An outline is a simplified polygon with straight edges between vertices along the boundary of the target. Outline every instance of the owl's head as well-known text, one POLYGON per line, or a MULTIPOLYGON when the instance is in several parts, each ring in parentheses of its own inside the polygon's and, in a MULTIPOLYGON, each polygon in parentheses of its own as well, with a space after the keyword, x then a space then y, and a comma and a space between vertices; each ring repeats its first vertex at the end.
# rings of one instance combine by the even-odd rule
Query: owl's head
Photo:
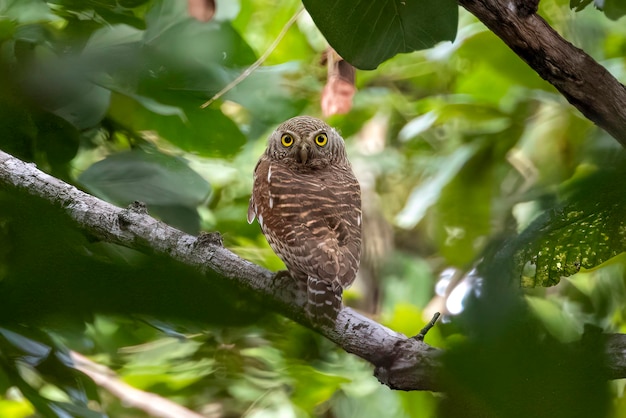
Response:
POLYGON ((337 131, 321 120, 308 116, 298 116, 283 122, 270 136, 266 153, 273 160, 279 160, 294 167, 323 168, 329 165, 347 162, 344 141, 337 131))

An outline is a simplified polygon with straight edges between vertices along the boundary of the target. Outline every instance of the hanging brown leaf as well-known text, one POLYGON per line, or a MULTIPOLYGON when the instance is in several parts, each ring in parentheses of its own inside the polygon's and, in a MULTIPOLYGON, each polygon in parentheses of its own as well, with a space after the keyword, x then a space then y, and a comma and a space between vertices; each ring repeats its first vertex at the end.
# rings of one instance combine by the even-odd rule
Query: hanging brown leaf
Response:
POLYGON ((344 114, 349 112, 352 106, 352 98, 356 92, 355 81, 355 68, 343 59, 330 47, 326 52, 325 56, 328 68, 328 75, 327 82, 323 90, 321 98, 321 106, 323 115, 326 117, 336 114, 344 114))
POLYGON ((215 13, 216 8, 215 4, 215 0, 188 0, 188 11, 189 15, 197 20, 202 22, 206 22, 210 21, 213 17, 215 13))

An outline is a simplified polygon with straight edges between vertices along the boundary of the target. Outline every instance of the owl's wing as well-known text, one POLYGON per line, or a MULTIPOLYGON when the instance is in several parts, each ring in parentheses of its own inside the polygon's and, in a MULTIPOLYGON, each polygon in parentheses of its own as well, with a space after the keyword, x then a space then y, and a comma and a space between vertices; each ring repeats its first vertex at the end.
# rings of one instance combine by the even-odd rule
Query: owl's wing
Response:
POLYGON ((358 271, 361 252, 361 212, 360 189, 358 182, 352 174, 336 173, 331 177, 325 179, 323 188, 317 196, 318 203, 311 212, 311 219, 307 223, 307 227, 311 236, 305 243, 306 251, 311 253, 313 259, 317 260, 314 273, 319 278, 334 283, 342 288, 347 288, 354 280, 358 271))
POLYGON ((265 159, 262 157, 257 163, 254 170, 253 191, 250 198, 248 210, 247 215, 247 220, 250 225, 253 222, 256 216, 257 209, 257 205, 255 201, 255 193, 259 186, 257 179, 258 178, 257 173, 262 162, 265 159))
POLYGON ((269 243, 294 277, 315 277, 341 288, 346 288, 353 282, 359 265, 361 242, 361 225, 360 190, 358 182, 349 168, 322 170, 304 174, 294 172, 285 165, 262 157, 256 167, 254 175, 254 187, 248 210, 248 221, 252 222, 256 216, 269 243))
POLYGON ((288 266, 296 265, 303 275, 312 276, 330 282, 334 282, 343 288, 349 286, 355 278, 359 263, 361 242, 361 213, 360 190, 358 182, 350 170, 326 170, 297 176, 291 171, 274 164, 268 172, 271 217, 263 217, 266 227, 280 231, 291 258, 290 263, 283 258, 288 266))
POLYGON ((308 262, 305 268, 307 275, 307 304, 305 308, 308 316, 317 322, 332 325, 340 312, 342 303, 342 291, 351 285, 355 278, 358 270, 361 250, 361 217, 359 184, 351 173, 334 172, 332 177, 322 178, 321 189, 310 199, 317 202, 303 212, 310 211, 309 218, 305 220, 303 235, 308 238, 301 243, 308 262))

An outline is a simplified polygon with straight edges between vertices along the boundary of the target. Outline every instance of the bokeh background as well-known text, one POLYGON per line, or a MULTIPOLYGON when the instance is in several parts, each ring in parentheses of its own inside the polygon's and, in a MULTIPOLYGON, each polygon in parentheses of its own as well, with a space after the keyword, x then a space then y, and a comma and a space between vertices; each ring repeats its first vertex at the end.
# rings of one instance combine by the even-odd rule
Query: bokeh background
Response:
MULTIPOLYGON (((396 331, 415 336, 437 310, 445 315, 425 341, 446 351, 444 379, 451 389, 448 394, 392 391, 373 378, 371 366, 318 335, 168 261, 90 239, 78 233, 62 213, 37 200, 0 189, 0 417, 77 416, 145 417, 150 415, 77 373, 68 357, 71 349, 108 368, 117 380, 175 402, 208 417, 406 417, 625 416, 624 381, 604 379, 600 331, 620 332, 626 324, 625 250, 624 154, 620 144, 585 118, 470 14, 460 9, 457 39, 423 51, 397 55, 374 70, 356 72, 356 91, 349 112, 324 118, 341 132, 363 190, 364 258, 356 285, 345 294, 346 303, 396 331)), ((218 0, 215 16, 207 23, 191 18, 184 0, 6 0, 0 2, 0 148, 100 198, 124 207, 135 200, 145 202, 150 214, 185 232, 220 231, 226 247, 244 258, 273 270, 285 268, 268 246, 257 225, 245 222, 253 170, 270 132, 283 120, 303 113, 322 117, 321 97, 329 76, 323 58, 329 46, 307 13, 302 11, 281 38, 279 34, 302 7, 300 1, 218 0), (260 66, 206 107, 200 107, 257 61, 278 40, 260 66)), ((542 0, 539 13, 564 37, 587 52, 622 81, 626 79, 626 26, 591 7, 575 13, 564 0, 542 0)))

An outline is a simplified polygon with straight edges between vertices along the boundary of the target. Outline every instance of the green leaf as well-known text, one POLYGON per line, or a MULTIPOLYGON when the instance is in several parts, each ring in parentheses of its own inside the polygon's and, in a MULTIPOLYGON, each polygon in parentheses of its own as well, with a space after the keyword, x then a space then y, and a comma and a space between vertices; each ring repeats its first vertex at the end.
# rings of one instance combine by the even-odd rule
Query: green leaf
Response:
POLYGON ((55 18, 46 2, 38 0, 6 0, 1 2, 0 3, 0 16, 6 16, 21 23, 37 22, 42 21, 48 21, 55 18))
POLYGON ((588 6, 594 0, 570 0, 570 8, 578 12, 582 10, 588 6))
POLYGON ((574 304, 567 306, 554 298, 548 299, 526 295, 525 297, 531 310, 538 319, 541 320, 547 331, 551 333, 553 337, 562 342, 573 342, 579 340, 583 333, 583 323, 574 315, 569 310, 580 307, 574 304))
POLYGON ((145 25, 143 19, 139 18, 132 9, 145 3, 149 0, 125 1, 78 0, 53 0, 48 2, 57 5, 55 12, 67 19, 71 20, 73 19, 86 21, 85 16, 91 16, 93 21, 103 23, 107 25, 125 24, 142 29, 145 25))
MULTIPOLYGON (((583 337, 583 344, 565 344, 543 333, 536 320, 522 306, 508 318, 505 329, 492 336, 482 329, 472 329, 475 336, 466 339, 446 351, 443 357, 444 366, 441 380, 449 389, 439 405, 437 418, 473 418, 496 417, 518 418, 537 417, 563 418, 580 417, 607 417, 611 405, 609 391, 604 370, 604 341, 600 334, 583 337)), ((475 327, 491 328, 496 317, 484 317, 475 327)))
POLYGON ((176 204, 186 206, 197 206, 207 197, 211 190, 209 184, 186 164, 182 159, 154 152, 147 152, 140 150, 135 150, 128 152, 111 155, 107 158, 92 165, 79 177, 79 181, 96 194, 114 202, 125 204, 138 200, 147 204, 166 205, 176 204))
POLYGON ((452 266, 465 267, 475 259, 490 231, 491 209, 493 194, 494 183, 492 156, 490 147, 483 147, 466 163, 454 178, 442 191, 434 211, 437 221, 436 226, 436 236, 441 253, 452 266))
POLYGON ((554 92, 554 87, 545 81, 509 48, 491 31, 485 30, 477 33, 463 41, 458 50, 458 57, 466 59, 470 66, 458 80, 457 93, 468 94, 475 98, 482 99, 489 99, 490 102, 499 103, 503 95, 507 94, 511 86, 522 86, 532 89, 539 89, 554 92))
POLYGON ((277 124, 291 117, 295 116, 303 109, 307 102, 305 98, 294 88, 287 81, 289 77, 301 77, 297 72, 299 66, 295 62, 281 65, 260 67, 236 87, 228 92, 225 97, 244 106, 256 120, 260 124, 266 129, 270 125, 277 124), (249 94, 252 90, 256 94, 249 94), (265 88, 272 85, 271 89, 265 88))
POLYGON ((65 119, 79 129, 84 130, 95 126, 100 123, 106 114, 110 101, 111 92, 97 85, 85 85, 82 95, 75 97, 66 105, 55 110, 54 113, 65 119))
POLYGON ((451 0, 424 0, 402 1, 391 0, 362 2, 354 0, 339 0, 331 3, 312 0, 303 0, 305 7, 324 36, 334 49, 345 59, 359 69, 373 69, 386 60, 397 54, 430 48, 442 41, 453 41, 456 36, 458 20, 458 4, 451 0))
POLYGON ((623 185, 626 168, 622 167, 615 169, 603 169, 581 179, 574 179, 565 189, 565 201, 560 207, 547 211, 531 224, 512 244, 518 249, 516 256, 516 262, 521 271, 521 283, 523 287, 550 286, 557 284, 561 278, 574 274, 581 268, 590 269, 626 251, 626 196, 623 185))
POLYGON ((289 376, 294 379, 294 392, 292 396, 292 402, 305 410, 310 410, 326 401, 330 399, 337 390, 344 384, 351 380, 341 375, 322 372, 306 364, 291 363, 288 368, 289 376))
POLYGON ((626 15, 626 5, 623 0, 606 0, 604 3, 603 10, 605 14, 609 19, 616 20, 620 19, 622 16, 626 15))
POLYGON ((106 26, 95 31, 89 38, 83 49, 83 54, 88 56, 95 55, 108 55, 110 59, 111 52, 119 54, 123 48, 127 48, 136 45, 136 49, 132 50, 136 53, 141 42, 144 32, 133 27, 121 24, 119 25, 106 26))
POLYGON ((146 152, 139 149, 130 152, 115 154, 92 165, 79 177, 79 181, 96 195, 122 206, 127 205, 136 200, 147 204, 151 212, 159 216, 162 220, 190 233, 197 233, 200 222, 196 207, 207 198, 211 190, 210 185, 186 164, 182 159, 154 152, 146 152))
POLYGON ((105 415, 91 410, 87 407, 88 400, 96 398, 94 383, 75 369, 74 364, 65 348, 54 341, 51 336, 37 328, 15 325, 10 329, 0 326, 0 359, 11 384, 19 389, 22 394, 36 407, 38 411, 46 416, 57 417, 65 417, 70 416, 77 417, 100 418, 105 415), (60 402, 52 400, 45 396, 46 392, 54 393, 65 398, 70 402, 60 402))
POLYGON ((23 399, 21 400, 0 400, 0 416, 10 417, 15 418, 26 418, 34 416, 35 411, 30 403, 23 399))
POLYGON ((252 50, 229 22, 210 21, 205 23, 191 19, 187 12, 185 3, 178 1, 157 1, 146 16, 146 22, 147 28, 144 35, 144 43, 151 53, 160 55, 165 61, 160 64, 168 66, 175 64, 185 67, 190 64, 201 63, 217 63, 229 67, 247 66, 254 62, 256 57, 252 50))
POLYGON ((177 99, 180 109, 185 118, 183 119, 175 107, 157 101, 147 102, 145 96, 124 93, 113 95, 110 116, 122 126, 129 127, 136 131, 148 130, 157 132, 159 136, 186 151, 196 153, 205 157, 228 156, 237 152, 247 140, 236 124, 219 110, 211 108, 201 109, 193 101, 182 98, 177 99), (162 115, 155 113, 152 109, 164 112, 172 111, 173 115, 162 115), (144 104, 150 105, 151 109, 145 108, 144 104), (140 103, 135 98, 141 99, 140 103))
POLYGON ((436 173, 414 189, 411 193, 406 205, 401 212, 397 215, 396 221, 402 228, 413 228, 420 222, 426 213, 427 209, 436 203, 445 187, 458 173, 469 160, 475 155, 478 150, 476 146, 470 144, 458 148, 450 155, 446 157, 441 157, 441 164, 438 165, 439 169, 436 173))
POLYGON ((132 91, 118 86, 115 81, 108 77, 103 77, 99 82, 99 84, 113 92, 126 96, 135 101, 147 110, 158 115, 165 116, 177 116, 183 122, 188 122, 187 118, 183 110, 178 107, 161 103, 150 97, 143 96, 132 91))
POLYGON ((33 339, 0 326, 0 338, 4 338, 3 350, 4 354, 9 356, 18 358, 23 361, 32 366, 36 366, 42 363, 50 354, 53 349, 49 346, 33 339), (12 351, 19 350, 19 355, 12 351), (6 350, 8 346, 10 349, 6 350))

